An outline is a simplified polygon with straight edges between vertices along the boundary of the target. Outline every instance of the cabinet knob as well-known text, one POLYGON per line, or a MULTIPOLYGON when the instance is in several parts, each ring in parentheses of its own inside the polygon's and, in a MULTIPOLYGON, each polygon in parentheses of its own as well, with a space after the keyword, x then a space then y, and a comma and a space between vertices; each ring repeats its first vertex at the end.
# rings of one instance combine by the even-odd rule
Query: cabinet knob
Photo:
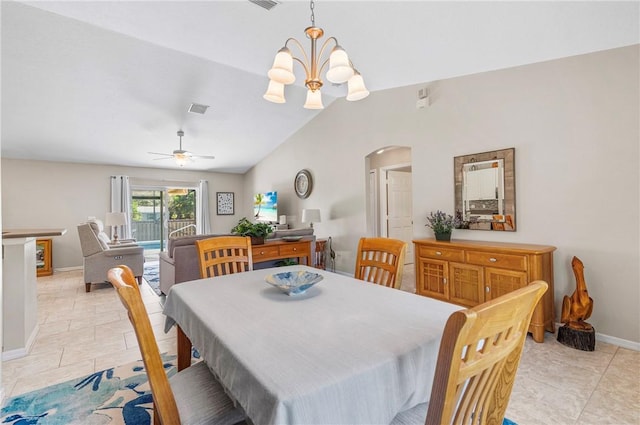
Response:
POLYGON ((485 292, 488 293, 490 292, 490 289, 487 285, 485 288, 485 292))
POLYGON ((445 284, 446 286, 447 282, 447 278, 443 278, 443 284, 445 284))
POLYGON ((297 251, 297 247, 296 249, 294 246, 293 251, 297 251))
POLYGON ((264 251, 260 251, 260 255, 264 255, 264 251))
POLYGON ((492 262, 497 262, 497 259, 492 257, 493 258, 489 258, 489 261, 492 262))
POLYGON ((439 256, 443 254, 439 251, 436 251, 435 254, 439 256))

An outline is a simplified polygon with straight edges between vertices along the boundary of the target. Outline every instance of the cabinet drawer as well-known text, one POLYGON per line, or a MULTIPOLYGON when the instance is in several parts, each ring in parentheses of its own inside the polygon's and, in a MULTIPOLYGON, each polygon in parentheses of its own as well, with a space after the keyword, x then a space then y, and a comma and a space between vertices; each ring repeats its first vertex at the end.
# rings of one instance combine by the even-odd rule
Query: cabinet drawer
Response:
POLYGON ((493 267, 506 268, 516 270, 527 270, 527 258, 525 255, 501 254, 488 252, 470 251, 466 251, 466 263, 481 265, 485 266, 489 265, 493 267))
POLYGON ((464 261, 463 260, 463 251, 437 247, 425 246, 419 246, 419 256, 423 257, 460 262, 464 261))
POLYGON ((280 246, 280 255, 289 255, 293 257, 298 256, 305 256, 309 254, 308 244, 289 244, 280 246))
POLYGON ((265 257, 277 257, 279 253, 279 250, 277 246, 252 246, 252 253, 254 260, 265 257))

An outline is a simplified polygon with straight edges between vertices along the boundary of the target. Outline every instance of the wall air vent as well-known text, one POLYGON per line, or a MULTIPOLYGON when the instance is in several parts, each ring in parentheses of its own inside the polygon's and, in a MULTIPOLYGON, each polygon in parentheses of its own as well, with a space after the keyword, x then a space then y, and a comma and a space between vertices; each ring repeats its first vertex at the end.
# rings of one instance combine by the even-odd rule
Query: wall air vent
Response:
POLYGON ((274 7, 279 4, 279 2, 272 0, 250 0, 248 1, 259 6, 267 10, 271 10, 274 7))
POLYGON ((192 103, 187 111, 193 113, 204 114, 209 106, 207 105, 198 104, 192 103))

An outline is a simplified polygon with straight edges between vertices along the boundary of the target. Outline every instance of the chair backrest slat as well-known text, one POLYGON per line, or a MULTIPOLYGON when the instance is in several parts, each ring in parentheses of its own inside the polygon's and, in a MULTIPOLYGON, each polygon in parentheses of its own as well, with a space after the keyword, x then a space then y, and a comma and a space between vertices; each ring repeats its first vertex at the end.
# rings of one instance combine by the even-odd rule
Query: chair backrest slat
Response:
POLYGON ((238 236, 219 236, 195 241, 196 249, 198 254, 200 269, 200 277, 205 278, 253 270, 251 243, 250 237, 238 236))
POLYGON ((128 266, 121 265, 108 271, 108 281, 116 288, 118 296, 128 312, 129 318, 134 328, 143 360, 152 394, 155 410, 162 424, 181 424, 179 413, 172 390, 165 372, 163 363, 147 312, 144 305, 134 274, 128 266))
POLYGON ((470 309, 459 311, 452 314, 446 324, 441 343, 426 420, 426 425, 502 423, 534 308, 548 287, 547 282, 535 281, 527 286, 470 309))
POLYGON ((399 240, 387 238, 361 238, 359 242, 356 261, 356 267, 354 276, 358 279, 377 284, 399 289, 401 284, 406 243, 399 240))

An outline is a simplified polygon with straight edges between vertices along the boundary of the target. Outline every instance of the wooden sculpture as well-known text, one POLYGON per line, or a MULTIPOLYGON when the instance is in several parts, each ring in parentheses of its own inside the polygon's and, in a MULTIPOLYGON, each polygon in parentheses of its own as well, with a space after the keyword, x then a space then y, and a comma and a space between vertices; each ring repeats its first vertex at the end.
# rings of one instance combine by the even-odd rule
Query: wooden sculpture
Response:
POLYGON ((588 293, 584 276, 584 267, 582 261, 574 256, 572 260, 572 267, 576 281, 576 289, 571 296, 564 296, 562 305, 561 322, 565 324, 559 329, 558 336, 558 341, 566 345, 586 351, 593 351, 595 347, 595 332, 593 326, 585 321, 590 317, 593 309, 593 300, 588 293))
POLYGON ((561 322, 573 329, 582 330, 588 330, 593 329, 591 325, 584 321, 590 317, 593 307, 593 300, 588 294, 584 277, 584 267, 582 261, 574 256, 572 260, 572 266, 576 280, 576 289, 571 297, 564 296, 562 307, 561 322))

